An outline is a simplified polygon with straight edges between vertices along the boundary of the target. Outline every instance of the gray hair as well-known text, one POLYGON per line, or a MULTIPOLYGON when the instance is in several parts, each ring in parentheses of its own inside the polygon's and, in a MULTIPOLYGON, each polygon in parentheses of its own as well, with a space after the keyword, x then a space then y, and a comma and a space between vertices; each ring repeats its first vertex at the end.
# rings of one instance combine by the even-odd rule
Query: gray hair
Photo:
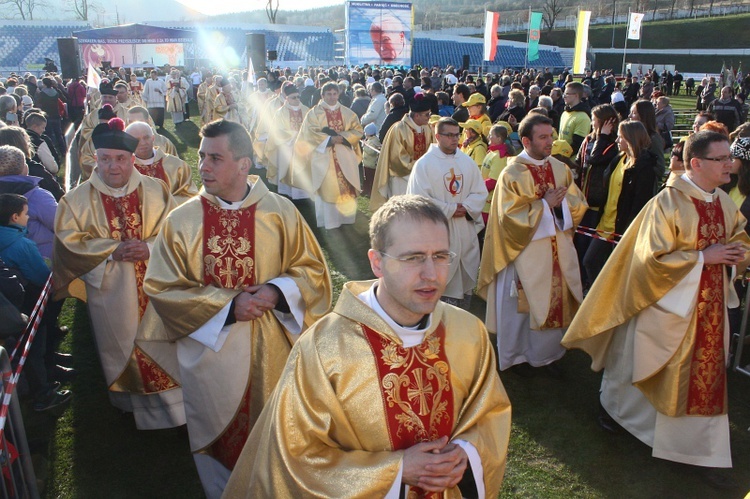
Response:
POLYGON ((553 105, 553 102, 551 97, 542 95, 544 96, 539 96, 538 105, 541 107, 543 107, 547 109, 552 109, 553 105))

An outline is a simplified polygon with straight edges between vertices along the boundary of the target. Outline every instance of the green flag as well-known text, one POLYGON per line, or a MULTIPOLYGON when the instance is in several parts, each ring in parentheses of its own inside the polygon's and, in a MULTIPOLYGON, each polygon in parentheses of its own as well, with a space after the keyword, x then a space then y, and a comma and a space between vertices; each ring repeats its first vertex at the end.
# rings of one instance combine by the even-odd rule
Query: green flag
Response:
POLYGON ((539 51, 538 47, 540 38, 543 14, 539 12, 531 12, 529 22, 528 51, 528 61, 531 62, 536 61, 539 57, 539 51))

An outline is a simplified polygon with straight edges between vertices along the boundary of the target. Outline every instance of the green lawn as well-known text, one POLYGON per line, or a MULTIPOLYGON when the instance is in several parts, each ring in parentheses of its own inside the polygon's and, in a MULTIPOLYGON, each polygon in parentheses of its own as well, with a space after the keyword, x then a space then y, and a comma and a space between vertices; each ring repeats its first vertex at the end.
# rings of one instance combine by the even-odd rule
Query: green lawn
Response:
MULTIPOLYGON (((750 379, 732 373, 729 378, 730 412, 735 476, 744 487, 733 494, 719 493, 708 488, 686 467, 650 457, 650 449, 627 434, 612 436, 601 431, 595 423, 600 375, 589 370, 589 358, 580 352, 572 352, 561 362, 567 376, 564 381, 543 377, 524 379, 510 373, 501 375, 513 405, 513 424, 507 471, 501 497, 612 497, 662 498, 667 497, 741 498, 750 486, 750 379)), ((183 498, 202 497, 202 490, 190 456, 185 429, 137 432, 131 416, 121 414, 109 404, 99 362, 94 347, 85 306, 68 300, 62 319, 73 330, 63 347, 73 353, 79 376, 72 385, 74 396, 72 403, 58 414, 39 414, 26 410, 26 424, 45 498, 183 498)), ((324 247, 330 264, 337 293, 345 280, 371 278, 366 256, 368 245, 366 203, 360 202, 361 215, 355 225, 332 231, 313 229, 324 247)), ((190 164, 197 167, 196 149, 198 121, 193 117, 193 123, 175 128, 167 121, 167 133, 190 164)), ((311 202, 302 202, 297 205, 310 224, 314 227, 314 214, 311 202)), ((471 310, 482 318, 484 303, 476 298, 471 310)))

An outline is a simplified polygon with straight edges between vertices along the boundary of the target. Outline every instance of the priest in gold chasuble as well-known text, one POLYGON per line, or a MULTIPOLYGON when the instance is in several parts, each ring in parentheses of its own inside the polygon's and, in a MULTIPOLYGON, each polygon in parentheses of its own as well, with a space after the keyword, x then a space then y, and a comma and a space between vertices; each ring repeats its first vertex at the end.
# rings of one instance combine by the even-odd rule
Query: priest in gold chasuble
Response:
POLYGON ((370 209, 374 211, 392 196, 405 194, 410 176, 414 165, 428 150, 435 138, 432 129, 428 124, 430 116, 430 102, 424 99, 422 94, 416 94, 409 104, 410 112, 388 130, 383 143, 374 175, 373 186, 370 202, 370 209))
POLYGON ((497 497, 504 475, 510 428, 511 406, 496 370, 493 350, 481 321, 469 313, 438 301, 447 282, 450 259, 447 217, 426 197, 406 195, 392 198, 374 214, 371 224, 370 264, 378 280, 346 283, 334 311, 317 322, 294 346, 278 384, 250 436, 225 491, 224 498, 294 497, 411 498, 497 497))
POLYGON ((533 367, 548 366, 563 357, 565 350, 559 342, 582 300, 582 293, 578 260, 572 240, 573 233, 587 207, 584 196, 573 181, 572 174, 566 165, 550 156, 553 141, 551 120, 543 116, 532 115, 523 120, 519 128, 524 149, 502 172, 494 192, 479 274, 478 294, 487 300, 486 324, 489 330, 497 333, 499 367, 503 370, 526 363, 533 367))
POLYGON ((314 235, 290 201, 269 191, 258 177, 246 175, 252 164, 252 142, 243 125, 224 120, 208 123, 201 131, 200 171, 204 186, 200 193, 173 211, 155 245, 144 287, 151 303, 143 321, 156 326, 142 331, 137 344, 149 353, 163 343, 177 343, 177 374, 183 386, 190 444, 205 493, 210 498, 220 496, 251 429, 278 380, 293 342, 299 334, 330 309, 331 283, 324 257, 314 235))
POLYGON ((747 265, 750 242, 744 230, 746 221, 729 197, 717 187, 728 182, 732 161, 727 137, 717 133, 705 131, 692 134, 686 142, 684 152, 686 172, 670 181, 665 189, 647 204, 624 235, 588 294, 563 340, 565 347, 582 349, 592 356, 592 370, 604 370, 600 400, 605 411, 599 420, 610 418, 652 448, 653 457, 710 468, 732 467, 727 413, 726 368, 728 363, 729 335, 727 308, 740 304, 730 280, 747 265))
MULTIPOLYGON (((138 429, 154 429, 174 427, 186 423, 179 384, 163 367, 133 344, 148 302, 142 287, 149 259, 150 249, 167 215, 176 204, 162 182, 140 175, 133 167, 133 153, 138 140, 122 131, 125 124, 117 118, 96 127, 91 137, 97 154, 97 166, 89 180, 68 193, 60 201, 56 215, 53 263, 53 282, 58 296, 72 295, 86 300, 93 331, 112 404, 123 411, 132 412, 138 429), (85 294, 81 289, 79 278, 85 285, 85 294)), ((173 345, 164 344, 160 356, 176 359, 176 350, 173 345)))
POLYGON ((178 205, 183 203, 197 194, 198 190, 192 178, 192 172, 188 164, 179 158, 165 153, 160 149, 155 148, 155 134, 150 126, 142 121, 129 124, 125 131, 139 141, 135 153, 135 168, 143 175, 158 179, 166 184, 170 192, 178 205))
POLYGON ((289 176, 295 141, 301 128, 304 118, 309 110, 307 106, 303 105, 300 100, 300 92, 294 84, 286 82, 282 90, 286 97, 285 104, 275 114, 270 123, 268 140, 266 145, 267 167, 266 177, 270 183, 278 185, 278 193, 295 199, 306 199, 310 197, 305 191, 291 186, 289 176))
POLYGON ((316 212, 317 226, 329 229, 337 228, 344 224, 354 224, 357 209, 356 198, 361 189, 358 165, 362 158, 359 142, 363 135, 363 129, 356 114, 338 102, 339 89, 335 83, 329 82, 321 87, 322 100, 308 112, 296 141, 292 165, 291 185, 314 195, 316 212))

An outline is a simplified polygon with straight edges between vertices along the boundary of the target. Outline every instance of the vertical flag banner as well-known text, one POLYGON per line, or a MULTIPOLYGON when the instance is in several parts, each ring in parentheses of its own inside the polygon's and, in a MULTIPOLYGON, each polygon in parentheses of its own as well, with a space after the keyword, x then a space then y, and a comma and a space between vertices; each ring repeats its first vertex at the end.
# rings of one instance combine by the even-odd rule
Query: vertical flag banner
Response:
POLYGON ((737 74, 736 76, 736 80, 737 84, 741 85, 744 76, 741 69, 741 61, 738 66, 737 74))
POLYGON ((99 89, 99 86, 101 82, 101 77, 96 71, 94 67, 89 63, 87 73, 87 86, 91 88, 99 89))
POLYGON ((580 74, 584 73, 586 64, 586 53, 588 45, 588 38, 589 24, 591 15, 591 11, 579 11, 578 20, 576 31, 576 39, 574 55, 573 73, 580 74))
POLYGON ((645 14, 639 13, 630 13, 630 16, 628 30, 628 39, 635 40, 639 40, 641 36, 641 24, 645 14))
POLYGON ((496 12, 487 11, 485 21, 484 44, 484 61, 493 61, 496 55, 498 39, 497 36, 497 32, 500 14, 496 12))
POLYGON ((530 63, 539 59, 539 44, 543 14, 539 12, 531 12, 529 20, 528 50, 528 60, 530 63))

